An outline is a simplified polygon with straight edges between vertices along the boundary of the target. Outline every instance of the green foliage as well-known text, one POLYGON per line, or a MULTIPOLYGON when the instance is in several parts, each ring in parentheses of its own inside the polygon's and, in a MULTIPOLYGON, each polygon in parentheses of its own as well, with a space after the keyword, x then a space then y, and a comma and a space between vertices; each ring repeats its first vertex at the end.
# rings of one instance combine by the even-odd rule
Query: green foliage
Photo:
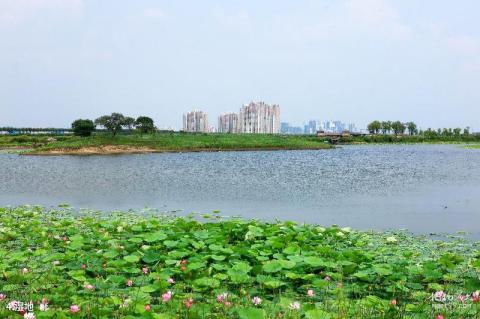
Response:
POLYGON ((100 117, 95 120, 95 124, 100 125, 104 127, 114 136, 118 134, 124 126, 129 128, 134 124, 134 119, 130 117, 126 117, 120 113, 113 113, 110 115, 105 115, 100 117))
POLYGON ((78 119, 73 122, 71 126, 72 126, 72 130, 74 134, 74 135, 79 136, 86 137, 91 135, 95 130, 95 125, 93 121, 88 119, 78 119))
POLYGON ((404 134, 404 133, 406 129, 406 125, 399 121, 396 121, 391 124, 392 130, 395 135, 399 135, 404 134))
POLYGON ((238 310, 238 314, 240 319, 263 319, 265 318, 264 311, 260 309, 256 308, 248 307, 250 308, 243 308, 238 310))
POLYGON ((450 296, 472 293, 480 288, 480 268, 478 244, 461 240, 437 241, 414 237, 403 232, 374 233, 353 231, 347 228, 329 227, 281 222, 271 223, 233 219, 198 221, 195 215, 183 218, 169 215, 126 213, 107 215, 89 211, 74 212, 67 208, 47 211, 39 207, 24 206, 15 208, 0 208, 0 293, 7 295, 0 303, 0 318, 14 318, 14 313, 5 307, 10 300, 34 301, 36 318, 280 318, 433 318, 440 313, 449 318, 477 318, 480 313, 480 306, 471 299, 462 302, 454 298, 446 303, 433 301, 431 297, 434 292, 442 290, 450 296), (37 303, 44 298, 49 300, 49 311, 39 311, 37 303), (71 314, 69 308, 73 303, 80 307, 80 313, 71 314), (261 302, 255 306, 251 300, 260 296, 261 302), (170 300, 165 301, 163 295, 172 292, 170 300), (314 295, 306 294, 310 288, 314 295))
POLYGON ((417 126, 414 122, 408 122, 406 125, 406 127, 409 133, 409 135, 414 135, 418 133, 417 126))
POLYGON ((379 132, 382 128, 382 123, 379 121, 375 120, 367 125, 367 127, 368 131, 372 134, 378 134, 379 132))
POLYGON ((155 127, 153 119, 149 117, 143 116, 139 116, 135 121, 135 126, 138 131, 143 134, 155 132, 155 127))
POLYGON ((200 134, 178 133, 160 133, 140 135, 138 134, 119 134, 114 137, 110 134, 98 133, 88 138, 82 138, 71 136, 53 143, 49 143, 36 149, 35 152, 40 152, 58 149, 65 150, 72 150, 90 147, 117 146, 128 147, 142 147, 160 151, 193 151, 246 150, 280 150, 303 149, 327 149, 332 147, 323 141, 314 136, 304 136, 265 134, 200 134))

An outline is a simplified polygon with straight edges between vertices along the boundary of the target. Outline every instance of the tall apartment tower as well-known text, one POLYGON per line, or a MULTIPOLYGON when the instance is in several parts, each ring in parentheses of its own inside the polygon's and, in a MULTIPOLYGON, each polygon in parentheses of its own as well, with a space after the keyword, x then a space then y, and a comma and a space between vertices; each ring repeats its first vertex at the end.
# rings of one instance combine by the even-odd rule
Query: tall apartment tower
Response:
POLYGON ((183 115, 183 131, 188 132, 202 132, 207 133, 211 130, 208 124, 208 118, 207 114, 202 111, 192 111, 183 115))
POLYGON ((280 133, 280 107, 277 105, 269 105, 263 102, 252 102, 249 104, 244 106, 240 109, 238 131, 240 133, 260 133, 275 134, 280 133))
POLYGON ((234 113, 227 113, 219 116, 218 121, 218 132, 221 133, 236 133, 238 130, 238 114, 234 113))

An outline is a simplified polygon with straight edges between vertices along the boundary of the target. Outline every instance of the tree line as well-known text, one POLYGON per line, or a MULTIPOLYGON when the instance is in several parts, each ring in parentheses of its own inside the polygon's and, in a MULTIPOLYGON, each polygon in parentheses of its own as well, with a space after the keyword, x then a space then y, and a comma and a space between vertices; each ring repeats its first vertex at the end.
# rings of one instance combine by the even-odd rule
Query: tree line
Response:
POLYGON ((112 114, 99 117, 95 121, 88 119, 77 119, 71 125, 74 135, 79 136, 90 136, 96 129, 96 125, 101 126, 104 128, 114 136, 115 136, 124 129, 130 130, 135 129, 141 133, 150 133, 156 130, 153 119, 146 116, 140 116, 136 118, 129 117, 119 113, 112 113, 112 114))
POLYGON ((404 135, 407 131, 409 135, 421 135, 429 138, 442 136, 445 137, 449 137, 470 136, 470 128, 468 127, 463 129, 459 128, 450 128, 436 129, 436 130, 429 128, 426 130, 419 130, 415 122, 408 122, 404 123, 400 121, 381 121, 375 120, 368 124, 367 129, 371 134, 379 135, 380 133, 385 135, 389 134, 400 135, 404 135))

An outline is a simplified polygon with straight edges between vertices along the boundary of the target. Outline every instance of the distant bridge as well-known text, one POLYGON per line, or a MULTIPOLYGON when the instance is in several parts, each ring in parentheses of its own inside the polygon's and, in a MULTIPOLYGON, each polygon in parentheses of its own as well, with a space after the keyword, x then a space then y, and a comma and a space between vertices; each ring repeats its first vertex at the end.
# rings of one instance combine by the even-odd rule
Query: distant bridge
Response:
POLYGON ((340 138, 345 137, 349 137, 354 136, 352 137, 361 136, 366 136, 369 134, 354 132, 344 131, 340 133, 330 132, 326 132, 322 130, 318 131, 317 132, 317 136, 318 138, 322 138, 329 141, 332 144, 338 144, 340 138))

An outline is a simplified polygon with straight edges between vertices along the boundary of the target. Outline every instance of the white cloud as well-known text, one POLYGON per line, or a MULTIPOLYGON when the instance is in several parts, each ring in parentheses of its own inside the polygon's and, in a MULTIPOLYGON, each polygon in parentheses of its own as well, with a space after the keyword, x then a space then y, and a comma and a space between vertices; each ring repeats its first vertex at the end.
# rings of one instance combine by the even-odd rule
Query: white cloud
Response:
POLYGON ((392 22, 397 20, 398 16, 396 11, 384 0, 349 0, 346 4, 346 8, 352 17, 361 22, 374 25, 383 24, 388 24, 392 22))
POLYGON ((35 17, 39 13, 47 11, 52 11, 63 15, 79 15, 83 6, 83 0, 0 0, 0 25, 15 26, 35 17))
POLYGON ((217 8, 217 9, 213 10, 213 16, 217 22, 221 24, 223 27, 241 30, 250 30, 252 26, 251 18, 248 12, 244 10, 239 11, 232 13, 227 13, 223 10, 217 8))
POLYGON ((160 9, 156 8, 148 8, 143 11, 143 16, 147 17, 148 18, 164 18, 166 15, 164 11, 160 9))
POLYGON ((390 4, 388 0, 348 0, 345 4, 346 12, 350 21, 357 26, 362 26, 374 31, 379 32, 388 33, 393 36, 400 37, 407 37, 411 35, 412 31, 411 27, 401 22, 400 16, 395 8, 390 4))
POLYGON ((457 36, 448 38, 447 43, 450 49, 454 51, 459 53, 471 55, 475 55, 480 54, 480 39, 471 36, 465 35, 457 36))
POLYGON ((462 35, 460 36, 452 36, 447 38, 446 41, 447 47, 457 56, 456 58, 459 64, 460 74, 470 79, 473 75, 476 82, 478 82, 480 71, 480 39, 472 36, 466 35, 462 35))
POLYGON ((282 35, 281 41, 289 40, 299 44, 304 43, 317 43, 334 40, 336 43, 345 39, 349 41, 353 38, 365 36, 372 36, 381 39, 391 39, 402 40, 410 38, 413 33, 412 27, 403 22, 400 14, 395 7, 390 4, 388 0, 342 0, 327 8, 321 7, 311 10, 308 14, 298 15, 287 15, 276 18, 275 22, 276 28, 282 35))

